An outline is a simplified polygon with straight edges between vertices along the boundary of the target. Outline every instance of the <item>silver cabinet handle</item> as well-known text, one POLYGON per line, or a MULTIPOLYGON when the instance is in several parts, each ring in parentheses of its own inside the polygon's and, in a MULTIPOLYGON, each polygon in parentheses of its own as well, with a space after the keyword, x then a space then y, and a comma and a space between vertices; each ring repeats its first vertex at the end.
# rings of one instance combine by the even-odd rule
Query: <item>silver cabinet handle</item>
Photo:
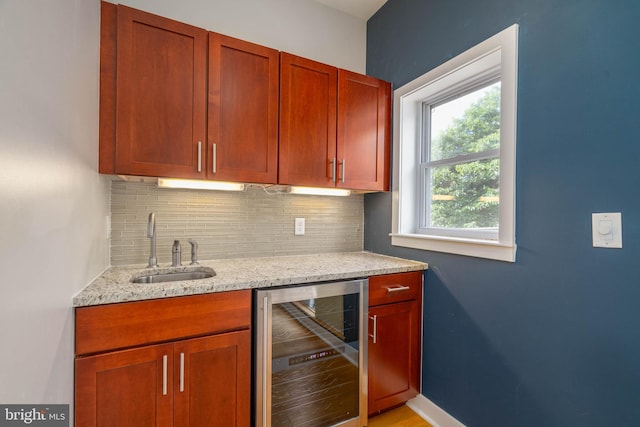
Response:
POLYGON ((373 320, 373 333, 368 335, 371 337, 373 341, 373 345, 377 343, 377 315, 373 315, 372 317, 369 317, 369 319, 373 320))
POLYGON ((212 173, 215 174, 217 173, 217 145, 215 142, 212 146, 212 173))
POLYGON ((341 183, 344 184, 345 182, 345 159, 343 158, 341 162, 341 183))
POLYGON ((162 389, 162 393, 163 395, 167 395, 167 381, 168 357, 167 355, 163 355, 163 370, 162 389))
POLYGON ((391 287, 386 287, 387 291, 387 293, 391 293, 398 292, 406 291, 412 289, 408 286, 404 286, 400 285, 399 286, 391 287))
POLYGON ((331 181, 335 183, 336 181, 336 159, 334 156, 331 160, 331 181))
POLYGON ((184 353, 180 352, 180 377, 179 382, 180 392, 184 392, 184 353))
POLYGON ((202 172, 202 142, 200 141, 198 141, 198 166, 197 170, 199 173, 202 172))

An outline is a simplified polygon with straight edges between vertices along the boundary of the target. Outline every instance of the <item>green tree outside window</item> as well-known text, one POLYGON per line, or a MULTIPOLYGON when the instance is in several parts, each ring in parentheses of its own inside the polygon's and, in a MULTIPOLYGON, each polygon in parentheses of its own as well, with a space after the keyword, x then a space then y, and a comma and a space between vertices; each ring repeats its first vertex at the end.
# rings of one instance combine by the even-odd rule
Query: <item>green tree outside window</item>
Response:
MULTIPOLYGON (((498 157, 490 158, 431 168, 431 201, 430 226, 435 227, 462 228, 498 228, 499 214, 499 180, 500 166, 498 157)), ((446 159, 467 154, 499 149, 500 145, 500 87, 495 86, 473 104, 432 142, 432 158, 446 159)))

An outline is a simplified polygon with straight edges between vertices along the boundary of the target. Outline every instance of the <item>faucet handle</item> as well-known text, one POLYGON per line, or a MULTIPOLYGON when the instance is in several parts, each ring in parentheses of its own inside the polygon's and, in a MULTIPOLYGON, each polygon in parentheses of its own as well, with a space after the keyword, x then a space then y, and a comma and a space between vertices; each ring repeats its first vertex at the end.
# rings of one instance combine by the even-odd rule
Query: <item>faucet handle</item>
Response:
POLYGON ((193 239, 188 239, 188 241, 191 245, 191 265, 195 265, 199 264, 197 259, 197 255, 198 245, 193 239))
POLYGON ((179 240, 174 240, 172 247, 172 267, 177 267, 181 266, 181 248, 179 240))
POLYGON ((150 212, 147 227, 147 236, 150 240, 150 254, 148 263, 147 268, 153 268, 158 267, 156 253, 156 227, 155 212, 150 212))
POLYGON ((149 214, 147 230, 147 237, 150 238, 155 237, 156 224, 155 219, 155 214, 156 213, 152 212, 149 214))

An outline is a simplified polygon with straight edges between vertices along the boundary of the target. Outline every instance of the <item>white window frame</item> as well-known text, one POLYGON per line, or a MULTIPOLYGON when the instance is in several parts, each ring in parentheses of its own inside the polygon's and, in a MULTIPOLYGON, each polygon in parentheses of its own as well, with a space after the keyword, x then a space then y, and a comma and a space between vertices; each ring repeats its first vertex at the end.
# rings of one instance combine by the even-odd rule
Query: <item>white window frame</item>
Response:
MULTIPOLYGON (((444 91, 433 90, 435 85, 429 85, 417 93, 427 96, 422 102, 422 114, 420 150, 420 158, 418 174, 418 187, 419 201, 416 214, 418 215, 417 234, 470 238, 484 240, 498 240, 498 227, 486 229, 447 228, 430 227, 428 221, 430 202, 430 178, 431 168, 440 165, 453 165, 486 159, 499 158, 500 148, 474 153, 465 153, 449 158, 432 161, 429 157, 431 145, 429 120, 432 106, 441 102, 446 102, 465 93, 477 91, 491 83, 496 83, 500 78, 500 59, 499 52, 495 52, 476 61, 473 68, 482 69, 482 73, 475 73, 471 76, 465 75, 460 76, 456 74, 447 76, 455 78, 456 83, 448 86, 444 91)), ((441 80, 447 80, 446 76, 441 80)))
POLYGON ((515 262, 517 246, 515 240, 515 176, 518 24, 515 24, 394 91, 394 159, 392 195, 393 199, 391 245, 432 251, 443 252, 504 261, 515 262), (418 203, 422 200, 419 194, 420 159, 422 123, 422 105, 424 100, 444 91, 450 93, 470 82, 479 81, 497 73, 501 81, 500 157, 500 176, 499 189, 500 197, 498 239, 475 236, 470 232, 469 236, 433 234, 418 233, 419 225, 418 203))

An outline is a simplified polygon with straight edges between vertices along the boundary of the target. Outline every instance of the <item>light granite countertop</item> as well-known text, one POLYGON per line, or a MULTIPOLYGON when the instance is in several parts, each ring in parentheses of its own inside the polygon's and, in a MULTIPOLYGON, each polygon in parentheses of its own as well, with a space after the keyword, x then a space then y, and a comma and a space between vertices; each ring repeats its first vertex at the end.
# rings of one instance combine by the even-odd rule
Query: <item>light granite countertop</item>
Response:
POLYGON ((427 269, 426 263, 392 257, 366 252, 335 253, 273 257, 204 260, 197 266, 184 265, 175 269, 161 264, 159 268, 149 269, 142 265, 118 266, 109 268, 73 298, 73 306, 78 307, 179 296, 296 284, 347 279, 427 269), (180 271, 192 271, 197 268, 212 268, 216 274, 211 278, 195 280, 147 284, 139 284, 131 283, 130 279, 154 272, 158 273, 180 271))

